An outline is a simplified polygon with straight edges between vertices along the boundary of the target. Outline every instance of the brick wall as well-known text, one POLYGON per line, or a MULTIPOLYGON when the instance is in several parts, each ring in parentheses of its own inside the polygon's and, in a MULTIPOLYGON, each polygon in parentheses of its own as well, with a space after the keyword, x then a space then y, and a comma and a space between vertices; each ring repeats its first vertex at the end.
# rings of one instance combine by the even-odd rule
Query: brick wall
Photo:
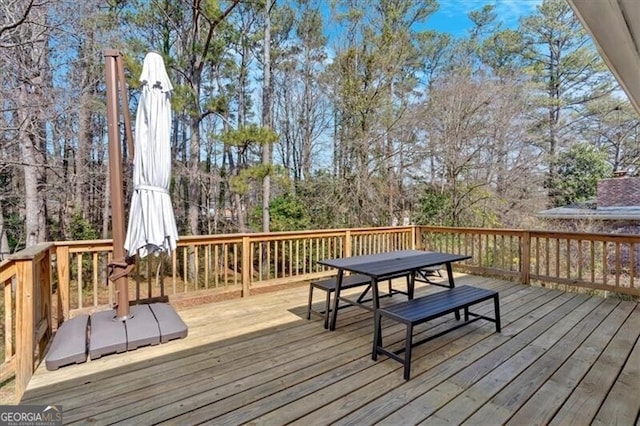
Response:
POLYGON ((597 207, 632 206, 640 206, 640 177, 618 177, 599 181, 597 185, 597 207))

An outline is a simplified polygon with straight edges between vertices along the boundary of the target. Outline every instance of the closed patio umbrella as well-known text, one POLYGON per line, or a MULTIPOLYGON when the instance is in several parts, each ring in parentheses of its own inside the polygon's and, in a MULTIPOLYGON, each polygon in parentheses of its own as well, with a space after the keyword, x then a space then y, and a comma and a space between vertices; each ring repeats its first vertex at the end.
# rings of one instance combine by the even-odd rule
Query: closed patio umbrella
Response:
POLYGON ((171 175, 170 134, 171 119, 170 102, 171 85, 161 56, 150 52, 145 58, 141 77, 142 91, 137 111, 135 139, 131 135, 131 127, 128 114, 123 114, 127 141, 135 140, 134 149, 133 192, 126 238, 124 231, 124 206, 122 192, 121 146, 120 148, 118 88, 124 111, 128 111, 123 63, 120 52, 110 49, 105 51, 106 63, 107 124, 109 141, 109 167, 111 195, 113 243, 113 258, 109 263, 109 278, 116 286, 117 308, 92 313, 89 321, 88 315, 81 315, 67 321, 59 328, 48 354, 46 364, 48 369, 56 369, 62 366, 85 361, 88 353, 93 359, 171 340, 186 337, 188 328, 168 303, 137 304, 130 309, 127 276, 133 266, 133 255, 146 256, 150 253, 170 252, 176 248, 177 232, 169 191, 171 175))
POLYGON ((171 159, 170 142, 171 116, 170 93, 173 88, 169 80, 162 57, 158 53, 150 52, 145 56, 141 77, 142 91, 136 115, 133 178, 133 190, 127 231, 124 246, 129 256, 137 255, 144 257, 151 253, 169 253, 176 248, 176 241, 178 237, 174 214, 169 192, 171 176, 171 159))

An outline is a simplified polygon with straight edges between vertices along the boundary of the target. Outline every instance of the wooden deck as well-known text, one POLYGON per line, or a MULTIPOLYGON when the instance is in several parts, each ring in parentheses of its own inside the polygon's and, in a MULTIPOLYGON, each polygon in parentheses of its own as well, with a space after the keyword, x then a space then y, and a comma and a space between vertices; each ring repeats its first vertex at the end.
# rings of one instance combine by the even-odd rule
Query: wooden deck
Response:
MULTIPOLYGON (((413 349, 412 380, 404 381, 400 364, 381 355, 376 363, 371 358, 373 320, 370 312, 351 307, 340 311, 337 331, 324 331, 321 318, 305 319, 308 286, 180 310, 180 314, 190 328, 187 338, 48 372, 40 365, 21 403, 26 404, 62 404, 65 423, 121 424, 257 424, 274 425, 290 423, 303 425, 340 424, 504 424, 587 424, 592 423, 630 425, 638 422, 640 407, 640 308, 638 303, 574 294, 460 274, 455 283, 497 289, 500 293, 503 329, 498 335, 492 322, 478 321, 413 349)), ((421 325, 417 331, 434 334, 454 322, 453 315, 421 325)), ((403 327, 385 322, 385 343, 404 340, 403 327)), ((436 287, 420 286, 416 294, 443 290, 436 287)), ((490 301, 480 307, 490 313, 494 307, 490 301)))

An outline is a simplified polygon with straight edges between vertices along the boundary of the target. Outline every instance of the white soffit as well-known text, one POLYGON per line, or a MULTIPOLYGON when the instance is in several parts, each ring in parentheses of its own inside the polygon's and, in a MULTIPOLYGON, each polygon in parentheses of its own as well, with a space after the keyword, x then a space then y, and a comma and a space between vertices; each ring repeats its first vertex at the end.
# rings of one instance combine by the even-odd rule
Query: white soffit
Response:
POLYGON ((567 0, 587 31, 591 36, 601 56, 627 94, 636 111, 640 114, 640 49, 640 0, 567 0))

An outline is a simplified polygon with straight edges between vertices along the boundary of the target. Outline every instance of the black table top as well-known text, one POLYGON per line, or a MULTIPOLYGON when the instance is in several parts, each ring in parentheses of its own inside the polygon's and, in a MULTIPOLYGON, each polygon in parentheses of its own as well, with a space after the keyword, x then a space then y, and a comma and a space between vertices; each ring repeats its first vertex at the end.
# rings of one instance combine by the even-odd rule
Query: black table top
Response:
POLYGON ((416 250, 402 250, 371 255, 359 256, 344 258, 323 260, 317 262, 323 265, 370 276, 377 279, 385 276, 418 270, 422 268, 470 259, 472 256, 434 252, 428 252, 416 250))

